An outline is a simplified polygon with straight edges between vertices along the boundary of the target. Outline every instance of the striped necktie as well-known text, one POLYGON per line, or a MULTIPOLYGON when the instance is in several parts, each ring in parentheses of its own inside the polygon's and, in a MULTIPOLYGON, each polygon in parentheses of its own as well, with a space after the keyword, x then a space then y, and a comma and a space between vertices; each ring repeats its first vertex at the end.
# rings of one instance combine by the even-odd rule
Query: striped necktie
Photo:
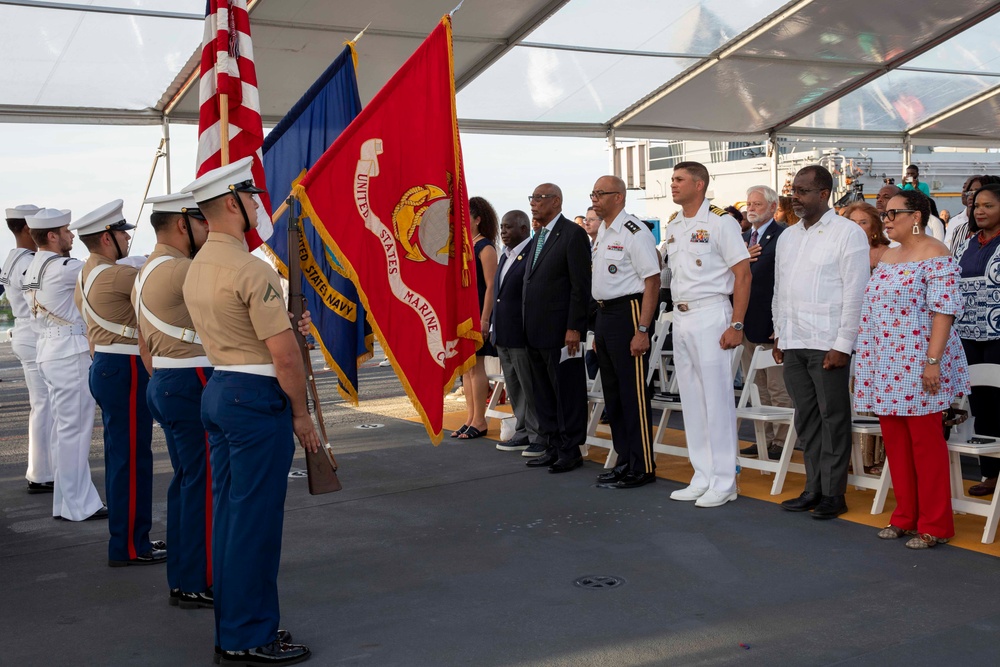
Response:
POLYGON ((535 250, 533 257, 532 264, 533 269, 537 261, 548 234, 548 229, 543 227, 539 232, 535 250))

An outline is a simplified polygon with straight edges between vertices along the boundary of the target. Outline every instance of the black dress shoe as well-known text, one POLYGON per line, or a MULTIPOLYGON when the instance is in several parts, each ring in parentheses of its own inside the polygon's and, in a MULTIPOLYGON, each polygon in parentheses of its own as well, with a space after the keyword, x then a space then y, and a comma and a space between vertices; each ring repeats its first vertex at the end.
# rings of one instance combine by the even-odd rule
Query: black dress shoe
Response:
POLYGON ((108 519, 108 510, 106 506, 104 506, 98 510, 88 517, 84 519, 84 521, 97 520, 104 520, 108 519))
POLYGON ((161 550, 165 550, 167 547, 166 542, 162 540, 151 541, 151 545, 153 549, 161 550))
POLYGON ((819 505, 823 498, 821 494, 810 492, 803 492, 799 497, 783 501, 780 505, 783 509, 795 512, 802 512, 810 510, 819 505))
POLYGON ((27 485, 27 493, 31 494, 46 493, 53 493, 54 489, 54 483, 50 482, 38 483, 29 481, 27 485))
POLYGON ((185 609, 210 608, 214 608, 214 599, 212 589, 201 592, 180 592, 178 604, 180 608, 185 609))
POLYGON ((750 458, 758 458, 758 452, 756 444, 753 444, 739 450, 739 455, 743 457, 750 458))
MULTIPOLYGON (((292 641, 292 636, 290 632, 283 629, 279 629, 276 634, 276 641, 289 645, 292 641)), ((222 650, 219 646, 215 646, 215 654, 213 660, 214 664, 220 664, 221 660, 222 650)))
POLYGON ((821 502, 816 506, 812 513, 812 518, 820 520, 828 520, 833 519, 849 511, 843 494, 835 496, 827 496, 823 497, 821 502))
POLYGON ((550 465, 548 471, 555 474, 568 472, 582 466, 583 462, 582 457, 579 458, 568 460, 559 459, 550 465))
POLYGON ((608 471, 597 476, 597 482, 600 484, 614 483, 622 479, 627 473, 627 466, 623 465, 621 466, 617 466, 608 471))
POLYGON ((526 462, 526 467, 548 467, 556 463, 559 459, 555 456, 550 454, 545 454, 545 455, 532 459, 526 462))
POLYGON ((169 592, 168 604, 171 606, 178 606, 181 594, 181 590, 178 588, 172 588, 169 592))
POLYGON ((629 472, 613 486, 614 488, 625 489, 639 487, 656 481, 656 477, 654 473, 647 473, 629 472))
POLYGON ((109 559, 108 562, 109 567, 123 567, 133 565, 149 565, 162 563, 166 562, 167 553, 166 550, 153 549, 132 559, 124 560, 117 560, 109 559))
POLYGON ((236 651, 223 651, 221 655, 222 664, 255 666, 256 665, 286 665, 299 663, 309 658, 311 651, 303 645, 284 643, 276 640, 268 644, 255 648, 236 651))

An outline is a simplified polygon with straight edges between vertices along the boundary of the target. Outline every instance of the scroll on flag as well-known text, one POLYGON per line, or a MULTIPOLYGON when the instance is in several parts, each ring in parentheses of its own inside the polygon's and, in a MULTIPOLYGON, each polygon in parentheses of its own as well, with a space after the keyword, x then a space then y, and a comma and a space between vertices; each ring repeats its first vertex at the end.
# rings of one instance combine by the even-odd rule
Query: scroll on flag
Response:
MULTIPOLYGON (((248 156, 253 156, 252 174, 256 186, 267 189, 261 150, 264 137, 246 0, 208 0, 207 4, 200 72, 197 176, 248 156)), ((257 226, 245 234, 249 249, 253 250, 272 235, 271 204, 267 193, 258 195, 257 226)))
MULTIPOLYGON (((291 193, 295 181, 306 172, 358 114, 361 108, 355 69, 355 55, 352 43, 348 45, 267 137, 263 146, 264 170, 275 202, 291 193)), ((366 321, 366 312, 350 279, 341 274, 342 269, 308 218, 303 216, 300 248, 291 252, 292 261, 300 261, 302 268, 302 291, 313 320, 313 332, 328 364, 338 375, 340 394, 349 401, 357 405, 358 365, 372 357, 372 333, 366 321)), ((274 222, 274 233, 265 245, 283 276, 287 278, 289 257, 287 219, 283 213, 274 222)))
POLYGON ((470 242, 468 200, 456 118, 450 17, 446 17, 295 187, 295 194, 323 239, 332 247, 356 286, 370 321, 434 444, 441 441, 444 396, 457 376, 475 364, 475 352, 482 342, 474 253, 470 242))

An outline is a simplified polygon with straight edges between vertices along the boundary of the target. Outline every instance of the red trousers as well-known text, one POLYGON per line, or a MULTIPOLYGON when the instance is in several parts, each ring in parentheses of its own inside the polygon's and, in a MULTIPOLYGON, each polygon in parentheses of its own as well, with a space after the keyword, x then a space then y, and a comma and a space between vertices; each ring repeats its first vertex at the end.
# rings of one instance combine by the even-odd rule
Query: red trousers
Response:
POLYGON ((951 499, 949 459, 946 443, 943 435, 942 418, 940 412, 927 415, 902 417, 883 416, 879 418, 896 501, 896 508, 892 515, 891 524, 905 530, 913 530, 940 538, 952 538, 955 532, 951 499))

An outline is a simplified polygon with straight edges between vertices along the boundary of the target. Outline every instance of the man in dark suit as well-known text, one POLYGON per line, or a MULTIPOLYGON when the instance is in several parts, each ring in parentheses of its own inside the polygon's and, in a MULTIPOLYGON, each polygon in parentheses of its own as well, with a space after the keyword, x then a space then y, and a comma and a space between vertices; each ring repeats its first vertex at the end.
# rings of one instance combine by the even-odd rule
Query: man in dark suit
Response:
MULTIPOLYGON (((747 195, 747 219, 752 225, 743 235, 750 254, 752 280, 748 307, 744 321, 742 367, 745 379, 755 347, 762 346, 769 351, 773 348, 773 325, 772 308, 775 274, 775 254, 778 238, 786 227, 773 219, 778 203, 778 194, 768 186, 754 186, 749 189, 747 195)), ((786 390, 781 368, 774 367, 758 373, 755 378, 762 404, 785 407, 791 407, 791 402, 786 390)), ((776 459, 780 456, 787 429, 784 425, 776 429, 772 424, 768 423, 765 430, 769 458, 776 459)), ((741 450, 741 456, 755 457, 759 454, 755 444, 741 450)))
POLYGON ((523 313, 523 288, 525 272, 530 259, 525 250, 531 241, 529 217, 523 211, 513 210, 503 216, 500 226, 500 234, 504 247, 499 260, 493 295, 494 303, 491 316, 491 339, 497 350, 504 376, 506 392, 513 410, 516 423, 515 434, 510 440, 498 443, 497 449, 503 451, 521 451, 525 457, 541 457, 545 452, 545 446, 539 443, 537 415, 531 381, 531 366, 526 348, 523 313))
POLYGON ((524 252, 528 264, 524 280, 523 309, 527 349, 532 369, 532 380, 539 425, 539 441, 546 446, 545 454, 528 462, 529 467, 548 467, 550 473, 568 472, 582 465, 580 446, 585 443, 587 414, 586 377, 582 353, 581 335, 587 330, 587 310, 591 294, 591 256, 588 235, 583 229, 561 215, 562 193, 558 186, 548 183, 537 186, 529 199, 533 223, 540 226, 537 233, 524 252), (570 357, 560 362, 564 349, 570 357))

